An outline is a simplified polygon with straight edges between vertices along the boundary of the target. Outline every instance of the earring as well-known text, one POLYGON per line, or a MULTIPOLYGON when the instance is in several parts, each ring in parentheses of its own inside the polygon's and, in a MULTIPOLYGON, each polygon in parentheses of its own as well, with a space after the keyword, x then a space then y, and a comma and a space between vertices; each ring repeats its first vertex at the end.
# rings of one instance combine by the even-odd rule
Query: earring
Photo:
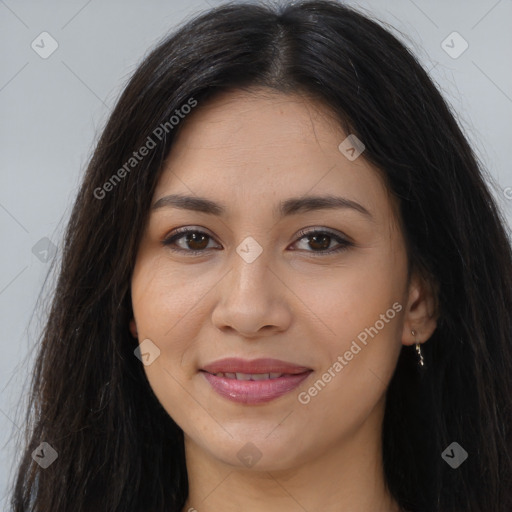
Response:
POLYGON ((415 330, 411 330, 411 334, 413 335, 415 339, 415 343, 416 351, 419 357, 419 365, 422 367, 424 367, 424 359, 421 350, 420 342, 419 344, 416 340, 416 332, 415 330))

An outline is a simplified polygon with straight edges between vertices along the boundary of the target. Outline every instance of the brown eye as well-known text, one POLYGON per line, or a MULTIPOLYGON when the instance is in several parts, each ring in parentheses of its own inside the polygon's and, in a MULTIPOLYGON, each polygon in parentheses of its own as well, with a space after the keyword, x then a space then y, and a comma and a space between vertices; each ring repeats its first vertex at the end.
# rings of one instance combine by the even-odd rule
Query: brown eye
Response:
POLYGON ((212 237, 203 231, 185 228, 176 231, 164 240, 162 244, 169 247, 172 250, 193 253, 205 252, 208 248, 208 244, 212 237), (182 244, 176 244, 179 240, 182 244), (178 247, 173 247, 173 245, 178 245, 178 247))
MULTIPOLYGON (((209 247, 209 242, 214 239, 207 233, 198 229, 182 228, 175 231, 161 243, 173 251, 192 254, 197 254, 204 253, 209 249, 216 247, 209 247)), ((311 253, 316 256, 328 255, 340 252, 355 244, 338 235, 324 230, 311 230, 309 231, 301 231, 298 235, 300 240, 307 239, 305 251, 311 253), (334 240, 339 246, 329 249, 334 240)))
POLYGON ((343 251, 354 244, 338 235, 328 231, 314 230, 307 231, 303 230, 297 235, 300 237, 299 241, 303 239, 308 239, 306 247, 313 249, 306 252, 319 253, 318 255, 326 255, 343 251), (338 243, 338 247, 329 249, 330 246, 333 240, 338 243))
POLYGON ((328 249, 331 243, 332 236, 324 234, 322 235, 311 235, 308 237, 310 246, 312 248, 315 250, 321 250, 328 249))

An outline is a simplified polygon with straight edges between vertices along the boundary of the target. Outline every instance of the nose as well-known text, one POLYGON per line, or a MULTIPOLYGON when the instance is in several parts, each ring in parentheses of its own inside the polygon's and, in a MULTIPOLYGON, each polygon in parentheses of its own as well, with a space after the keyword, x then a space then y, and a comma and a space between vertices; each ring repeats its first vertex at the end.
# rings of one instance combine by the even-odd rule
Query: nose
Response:
POLYGON ((286 330, 291 322, 291 312, 287 297, 290 291, 270 265, 264 250, 257 259, 249 263, 245 261, 237 254, 233 254, 231 269, 216 288, 217 302, 212 314, 212 322, 219 329, 226 332, 233 331, 246 338, 251 338, 272 335, 286 330))

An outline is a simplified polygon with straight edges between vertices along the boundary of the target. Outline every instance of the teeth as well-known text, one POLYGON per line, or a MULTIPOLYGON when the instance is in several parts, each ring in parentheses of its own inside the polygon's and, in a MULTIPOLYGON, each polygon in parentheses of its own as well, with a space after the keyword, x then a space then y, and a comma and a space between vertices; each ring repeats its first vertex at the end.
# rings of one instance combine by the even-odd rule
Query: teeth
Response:
POLYGON ((270 378, 268 373, 264 374, 255 374, 251 375, 251 380, 267 380, 270 378))
POLYGON ((280 373, 274 373, 252 374, 248 374, 239 372, 233 373, 225 372, 227 373, 219 372, 214 374, 215 376, 225 378, 240 380, 246 380, 244 381, 253 380, 253 381, 260 380, 264 380, 275 379, 280 377, 286 374, 280 373))

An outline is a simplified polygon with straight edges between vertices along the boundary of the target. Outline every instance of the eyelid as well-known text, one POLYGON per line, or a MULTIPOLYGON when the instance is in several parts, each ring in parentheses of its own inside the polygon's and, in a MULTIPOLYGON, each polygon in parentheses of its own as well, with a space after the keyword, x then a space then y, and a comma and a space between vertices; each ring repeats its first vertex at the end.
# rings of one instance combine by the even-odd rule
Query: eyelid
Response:
POLYGON ((303 228, 295 235, 297 239, 301 239, 305 236, 310 235, 317 233, 323 233, 328 234, 334 237, 342 239, 345 243, 353 243, 349 237, 343 233, 333 229, 319 226, 309 227, 303 228))
MULTIPOLYGON (((315 256, 325 256, 340 252, 356 245, 351 239, 344 234, 329 228, 317 226, 303 228, 295 234, 293 245, 307 236, 311 236, 318 233, 325 234, 333 238, 339 245, 337 248, 320 251, 305 251, 315 256)), ((166 246, 171 250, 175 252, 187 253, 191 255, 205 253, 211 249, 194 250, 190 250, 179 248, 172 248, 171 243, 179 239, 184 235, 194 232, 207 235, 210 239, 218 243, 213 235, 211 235, 207 229, 202 227, 192 225, 192 226, 181 227, 173 230, 161 241, 162 245, 166 246)))
POLYGON ((315 257, 327 257, 331 255, 341 253, 356 245, 350 238, 343 233, 332 229, 319 226, 302 228, 295 236, 296 240, 294 244, 306 237, 314 235, 319 233, 328 235, 338 243, 338 247, 333 248, 323 251, 305 251, 315 257))
MULTIPOLYGON (((216 241, 215 237, 205 228, 198 226, 191 225, 193 226, 187 226, 174 229, 169 234, 165 235, 161 242, 165 246, 170 246, 171 242, 178 240, 184 235, 189 233, 196 232, 207 235, 212 240, 216 241)), ((207 251, 207 250, 196 251, 192 250, 186 250, 179 248, 181 249, 172 249, 178 252, 199 253, 203 253, 207 251)))

